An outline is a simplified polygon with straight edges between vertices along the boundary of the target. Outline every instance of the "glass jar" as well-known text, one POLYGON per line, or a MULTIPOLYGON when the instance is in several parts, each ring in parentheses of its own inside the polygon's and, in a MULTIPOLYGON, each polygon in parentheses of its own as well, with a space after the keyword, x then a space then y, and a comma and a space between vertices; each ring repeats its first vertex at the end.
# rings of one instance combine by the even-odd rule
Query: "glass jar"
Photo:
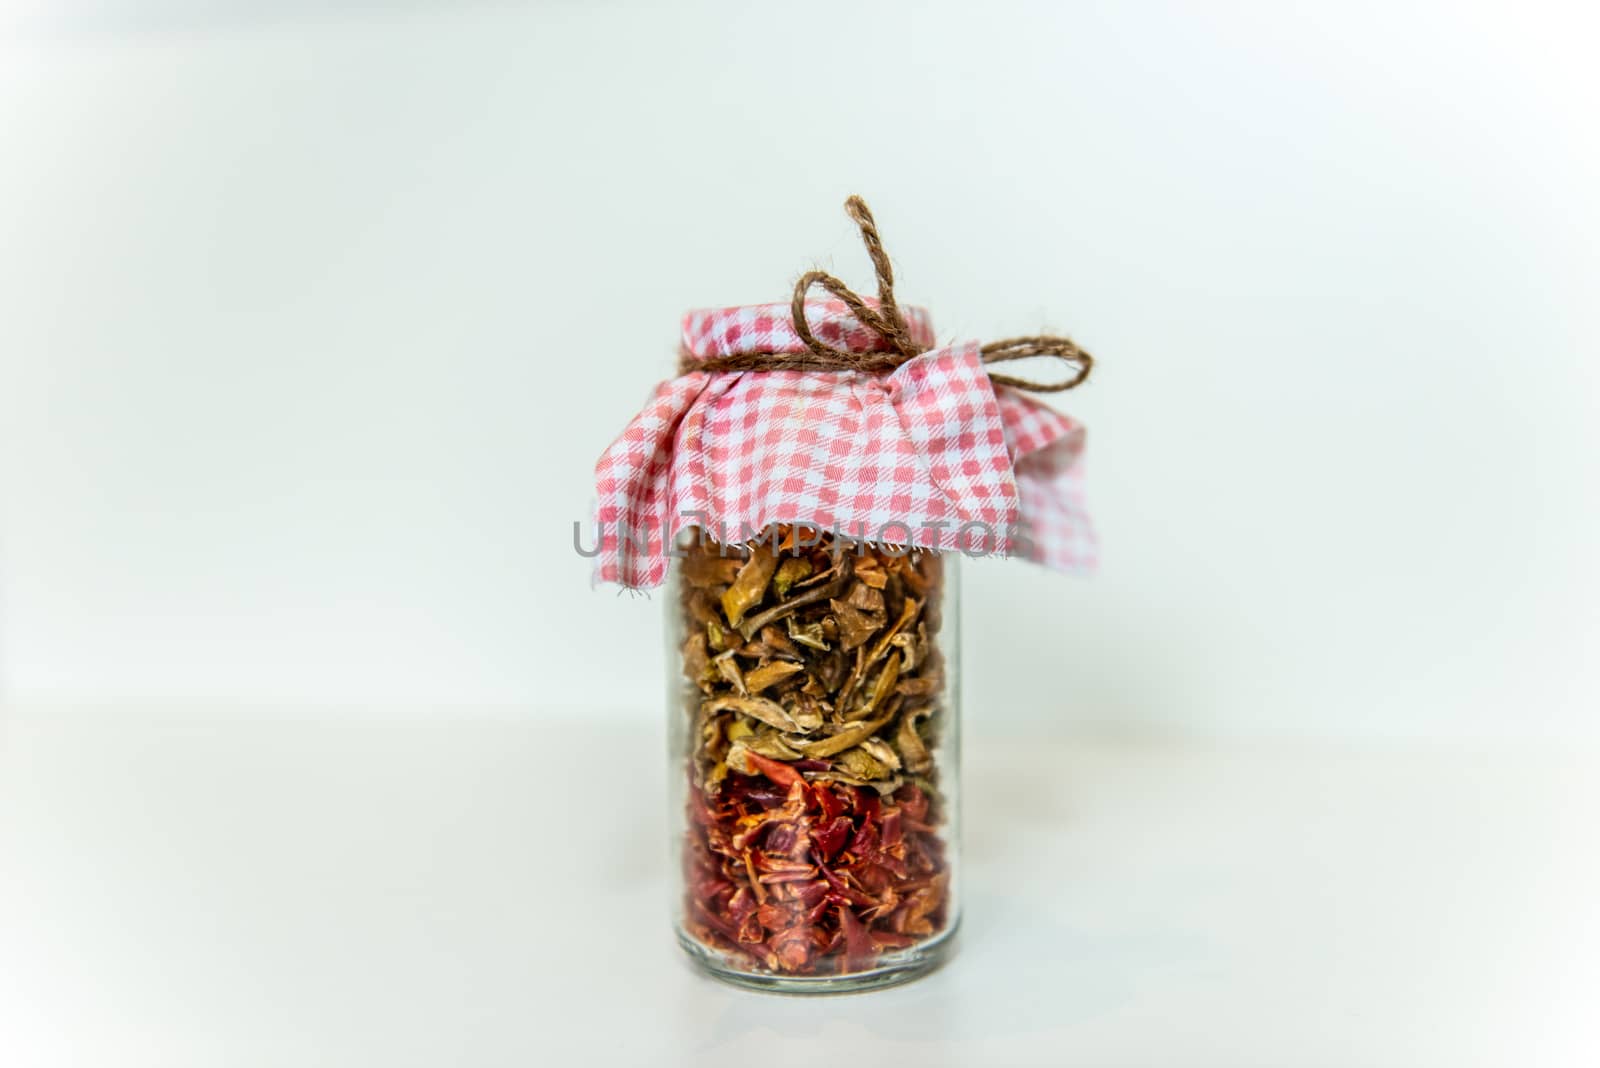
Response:
POLYGON ((949 956, 959 917, 959 758, 957 562, 953 554, 858 542, 802 526, 781 525, 746 544, 722 545, 691 529, 673 561, 667 594, 670 782, 676 785, 671 822, 675 883, 673 906, 679 940, 692 959, 712 975, 739 985, 778 991, 827 993, 895 984, 925 974, 949 956))

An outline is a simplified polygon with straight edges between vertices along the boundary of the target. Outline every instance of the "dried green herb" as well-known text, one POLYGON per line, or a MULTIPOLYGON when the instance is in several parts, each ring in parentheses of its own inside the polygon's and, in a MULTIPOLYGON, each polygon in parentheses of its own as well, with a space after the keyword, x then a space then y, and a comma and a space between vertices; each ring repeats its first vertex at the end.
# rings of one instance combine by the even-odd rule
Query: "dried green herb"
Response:
POLYGON ((738 627, 748 609, 761 601, 768 583, 776 570, 778 562, 775 552, 770 546, 757 545, 732 583, 721 593, 721 601, 729 626, 738 627))

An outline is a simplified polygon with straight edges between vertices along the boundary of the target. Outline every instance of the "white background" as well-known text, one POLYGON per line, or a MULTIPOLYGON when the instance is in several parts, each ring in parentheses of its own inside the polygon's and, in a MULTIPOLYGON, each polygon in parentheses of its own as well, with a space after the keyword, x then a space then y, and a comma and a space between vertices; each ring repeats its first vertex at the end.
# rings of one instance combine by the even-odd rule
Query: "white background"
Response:
POLYGON ((592 705, 631 722, 658 712, 658 605, 591 590, 570 529, 591 504, 591 463, 670 367, 682 308, 785 298, 797 273, 817 263, 867 287, 871 271, 839 203, 859 191, 875 206, 908 299, 931 307, 940 336, 991 338, 1047 328, 1069 332, 1101 359, 1092 386, 1056 400, 1089 424, 1092 503, 1104 541, 1104 573, 1086 582, 1001 563, 967 569, 969 713, 999 720, 1218 732, 1498 737, 1595 735, 1597 607, 1600 165, 1593 16, 1572 5, 957 5, 207 4, 35 4, 13 9, 0 66, 0 454, 3 458, 0 678, 14 700, 592 705), (626 654, 621 669, 597 670, 599 651, 626 654))
POLYGON ((1600 19, 1579 3, 655 4, 38 0, 0 6, 0 1030, 6 1066, 583 1064, 1276 1065, 1593 1065, 1600 1042, 1600 859, 1595 855, 1600 691, 1600 196, 1600 19), (910 987, 859 998, 793 1002, 728 990, 687 975, 667 925, 660 603, 593 589, 571 533, 591 505, 591 463, 673 365, 678 315, 687 307, 785 299, 797 274, 817 264, 864 288, 871 272, 840 203, 855 191, 875 207, 907 300, 929 306, 943 338, 1067 331, 1100 358, 1092 384, 1056 400, 1089 425, 1090 498, 1105 548, 1102 574, 1084 581, 998 561, 965 568, 965 929, 957 963, 910 987))

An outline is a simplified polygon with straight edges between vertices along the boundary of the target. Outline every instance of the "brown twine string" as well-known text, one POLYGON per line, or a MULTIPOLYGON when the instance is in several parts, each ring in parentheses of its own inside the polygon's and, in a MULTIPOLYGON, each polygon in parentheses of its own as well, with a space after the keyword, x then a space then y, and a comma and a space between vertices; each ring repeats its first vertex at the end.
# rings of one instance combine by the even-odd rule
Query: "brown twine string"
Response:
MULTIPOLYGON (((789 370, 847 370, 885 374, 927 349, 915 342, 893 295, 893 270, 869 208, 859 196, 851 196, 845 203, 846 214, 858 225, 878 282, 878 307, 874 308, 836 277, 821 271, 806 272, 796 283, 790 310, 797 333, 807 346, 807 353, 748 352, 700 360, 682 353, 678 373, 789 370), (806 318, 805 297, 811 289, 819 286, 843 302, 862 325, 882 336, 892 348, 893 352, 859 353, 829 346, 815 337, 806 318)), ((1065 336, 1029 336, 988 343, 981 347, 983 363, 992 364, 1035 357, 1057 358, 1073 369, 1073 376, 1061 383, 1042 383, 990 371, 992 382, 1034 392, 1067 391, 1085 382, 1091 370, 1094 358, 1065 336)))

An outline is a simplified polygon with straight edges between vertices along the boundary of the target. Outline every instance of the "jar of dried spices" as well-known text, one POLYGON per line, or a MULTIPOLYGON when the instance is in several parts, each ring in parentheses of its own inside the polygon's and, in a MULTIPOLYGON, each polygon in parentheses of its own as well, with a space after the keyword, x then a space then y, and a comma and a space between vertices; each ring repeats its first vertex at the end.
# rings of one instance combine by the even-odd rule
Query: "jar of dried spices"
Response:
POLYGON ((637 589, 666 585, 675 926, 682 946, 707 972, 742 985, 793 992, 833 992, 887 985, 923 974, 948 957, 959 918, 959 724, 957 566, 961 554, 1021 556, 1066 571, 1092 567, 1095 542, 1082 504, 1082 427, 1027 393, 1071 388, 1087 378, 1091 358, 1066 338, 1042 337, 936 345, 927 312, 895 302, 891 269, 867 206, 852 197, 845 207, 859 227, 878 276, 878 298, 863 298, 821 271, 802 276, 790 303, 692 312, 684 319, 680 374, 666 383, 597 464, 597 578, 637 589), (1062 359, 1073 373, 1051 386, 991 373, 994 363, 1034 356, 1062 359))

